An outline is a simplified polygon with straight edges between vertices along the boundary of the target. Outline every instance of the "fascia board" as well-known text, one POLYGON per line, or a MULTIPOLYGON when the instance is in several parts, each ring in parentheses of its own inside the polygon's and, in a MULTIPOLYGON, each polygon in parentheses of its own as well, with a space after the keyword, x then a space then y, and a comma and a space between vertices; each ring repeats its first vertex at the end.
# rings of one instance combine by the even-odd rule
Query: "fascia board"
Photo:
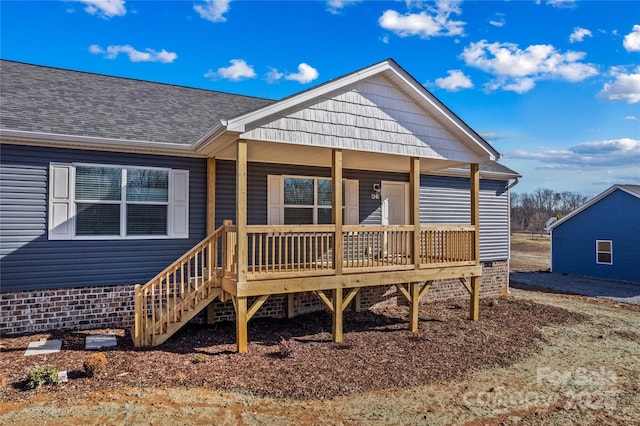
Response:
POLYGON ((108 138, 74 135, 57 134, 53 133, 27 131, 7 129, 0 129, 0 141, 7 143, 15 143, 19 144, 68 148, 108 151, 134 152, 196 157, 201 156, 193 150, 191 145, 171 143, 108 138))
POLYGON ((597 203, 618 189, 622 189, 618 185, 614 185, 609 188, 603 192, 568 214, 556 222, 552 224, 549 228, 551 230, 555 228, 561 224, 597 203))
MULTIPOLYGON (((441 176, 458 177, 469 177, 470 173, 469 169, 455 168, 448 168, 450 169, 435 170, 428 172, 428 174, 441 176)), ((480 174, 481 178, 485 179, 494 180, 506 180, 518 178, 522 177, 521 175, 512 173, 502 173, 498 172, 484 171, 480 170, 480 174)))
POLYGON ((420 84, 404 70, 398 67, 392 67, 398 76, 406 84, 412 87, 413 91, 417 94, 433 109, 438 112, 441 116, 446 118, 452 125, 460 131, 470 140, 476 144, 486 153, 490 156, 490 160, 493 161, 500 159, 501 155, 465 123, 454 113, 420 84))

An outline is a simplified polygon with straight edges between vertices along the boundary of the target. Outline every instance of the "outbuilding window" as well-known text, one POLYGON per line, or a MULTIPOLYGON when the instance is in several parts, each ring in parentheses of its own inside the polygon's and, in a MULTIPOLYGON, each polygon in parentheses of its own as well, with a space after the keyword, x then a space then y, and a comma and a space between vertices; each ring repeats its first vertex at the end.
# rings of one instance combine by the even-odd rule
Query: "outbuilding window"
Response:
POLYGON ((612 241, 610 240, 596 240, 596 262, 599 264, 613 264, 612 241))
POLYGON ((83 164, 51 164, 50 169, 49 239, 108 239, 131 238, 188 238, 188 171, 160 168, 83 164))

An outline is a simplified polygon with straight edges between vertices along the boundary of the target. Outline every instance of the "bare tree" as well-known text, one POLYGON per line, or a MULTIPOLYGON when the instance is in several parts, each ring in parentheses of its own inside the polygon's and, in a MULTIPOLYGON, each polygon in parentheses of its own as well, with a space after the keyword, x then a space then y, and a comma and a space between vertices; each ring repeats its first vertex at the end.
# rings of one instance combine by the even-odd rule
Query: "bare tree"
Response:
POLYGON ((588 201, 589 197, 581 194, 567 191, 563 192, 556 192, 550 189, 539 188, 531 193, 511 193, 511 226, 513 231, 520 231, 543 232, 546 221, 550 218, 554 217, 559 218, 567 214, 576 209, 588 201))

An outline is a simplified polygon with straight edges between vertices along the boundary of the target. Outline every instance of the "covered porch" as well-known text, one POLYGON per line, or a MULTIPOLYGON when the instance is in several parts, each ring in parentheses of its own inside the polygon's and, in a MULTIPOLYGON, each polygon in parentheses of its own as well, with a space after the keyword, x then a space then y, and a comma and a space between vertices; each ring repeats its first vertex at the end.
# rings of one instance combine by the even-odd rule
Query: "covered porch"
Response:
MULTIPOLYGON (((287 294, 291 313, 294 293, 314 291, 333 317, 333 341, 341 342, 343 312, 351 304, 358 310, 360 289, 372 286, 394 286, 408 302, 410 311, 410 331, 418 329, 418 305, 433 281, 455 278, 468 290, 471 300, 469 318, 478 320, 479 280, 481 269, 479 258, 479 168, 477 163, 471 163, 469 177, 470 221, 468 225, 424 225, 420 223, 420 174, 429 170, 460 163, 380 154, 367 154, 369 162, 359 164, 363 155, 334 148, 323 150, 331 171, 331 224, 291 225, 248 224, 248 163, 259 158, 271 163, 277 158, 286 158, 290 162, 322 164, 320 153, 294 156, 289 146, 271 147, 270 156, 260 151, 262 143, 239 139, 234 143, 236 172, 236 221, 225 221, 221 238, 223 263, 220 281, 222 297, 232 299, 236 314, 237 348, 240 353, 247 350, 247 323, 272 294, 287 294), (346 163, 348 169, 365 166, 379 170, 408 173, 409 179, 407 224, 346 225, 343 216, 343 172, 346 163)), ((215 218, 216 192, 210 190, 208 219, 215 218)), ((209 158, 209 188, 215 187, 215 158, 209 158)), ((210 232, 214 231, 215 223, 208 223, 210 232)))

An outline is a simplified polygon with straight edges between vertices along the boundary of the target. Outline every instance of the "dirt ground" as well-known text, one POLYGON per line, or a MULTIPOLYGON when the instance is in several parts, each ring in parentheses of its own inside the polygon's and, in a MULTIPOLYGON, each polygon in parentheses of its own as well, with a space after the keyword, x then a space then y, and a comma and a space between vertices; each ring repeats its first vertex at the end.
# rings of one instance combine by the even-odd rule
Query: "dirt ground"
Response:
MULTIPOLYGON (((463 302, 427 304, 420 313, 420 331, 414 336, 406 330, 406 307, 392 307, 346 317, 344 344, 330 344, 330 320, 327 314, 314 314, 289 321, 259 320, 250 324, 249 354, 233 354, 233 327, 221 324, 215 329, 193 327, 170 340, 168 344, 152 350, 133 350, 123 330, 117 330, 119 347, 104 351, 109 363, 103 375, 89 379, 82 370, 82 364, 89 352, 82 348, 84 333, 59 333, 51 336, 64 339, 62 353, 35 357, 23 357, 27 342, 50 335, 36 335, 2 339, 0 358, 0 424, 28 425, 43 424, 140 424, 155 425, 218 424, 222 425, 287 424, 427 425, 542 424, 640 424, 640 308, 582 297, 513 289, 509 298, 482 301, 480 322, 467 321, 467 305, 463 302), (53 364, 69 369, 69 383, 26 391, 25 381, 29 368, 53 364), (296 340, 291 358, 284 357, 279 338, 296 340)), ((536 240, 532 245, 525 241, 513 245, 514 259, 523 259, 516 250, 544 251, 536 240)), ((532 262, 529 271, 539 267, 532 262)))
POLYGON ((549 235, 545 235, 526 233, 515 233, 511 235, 511 248, 510 271, 517 272, 546 271, 550 269, 550 239, 549 235))

